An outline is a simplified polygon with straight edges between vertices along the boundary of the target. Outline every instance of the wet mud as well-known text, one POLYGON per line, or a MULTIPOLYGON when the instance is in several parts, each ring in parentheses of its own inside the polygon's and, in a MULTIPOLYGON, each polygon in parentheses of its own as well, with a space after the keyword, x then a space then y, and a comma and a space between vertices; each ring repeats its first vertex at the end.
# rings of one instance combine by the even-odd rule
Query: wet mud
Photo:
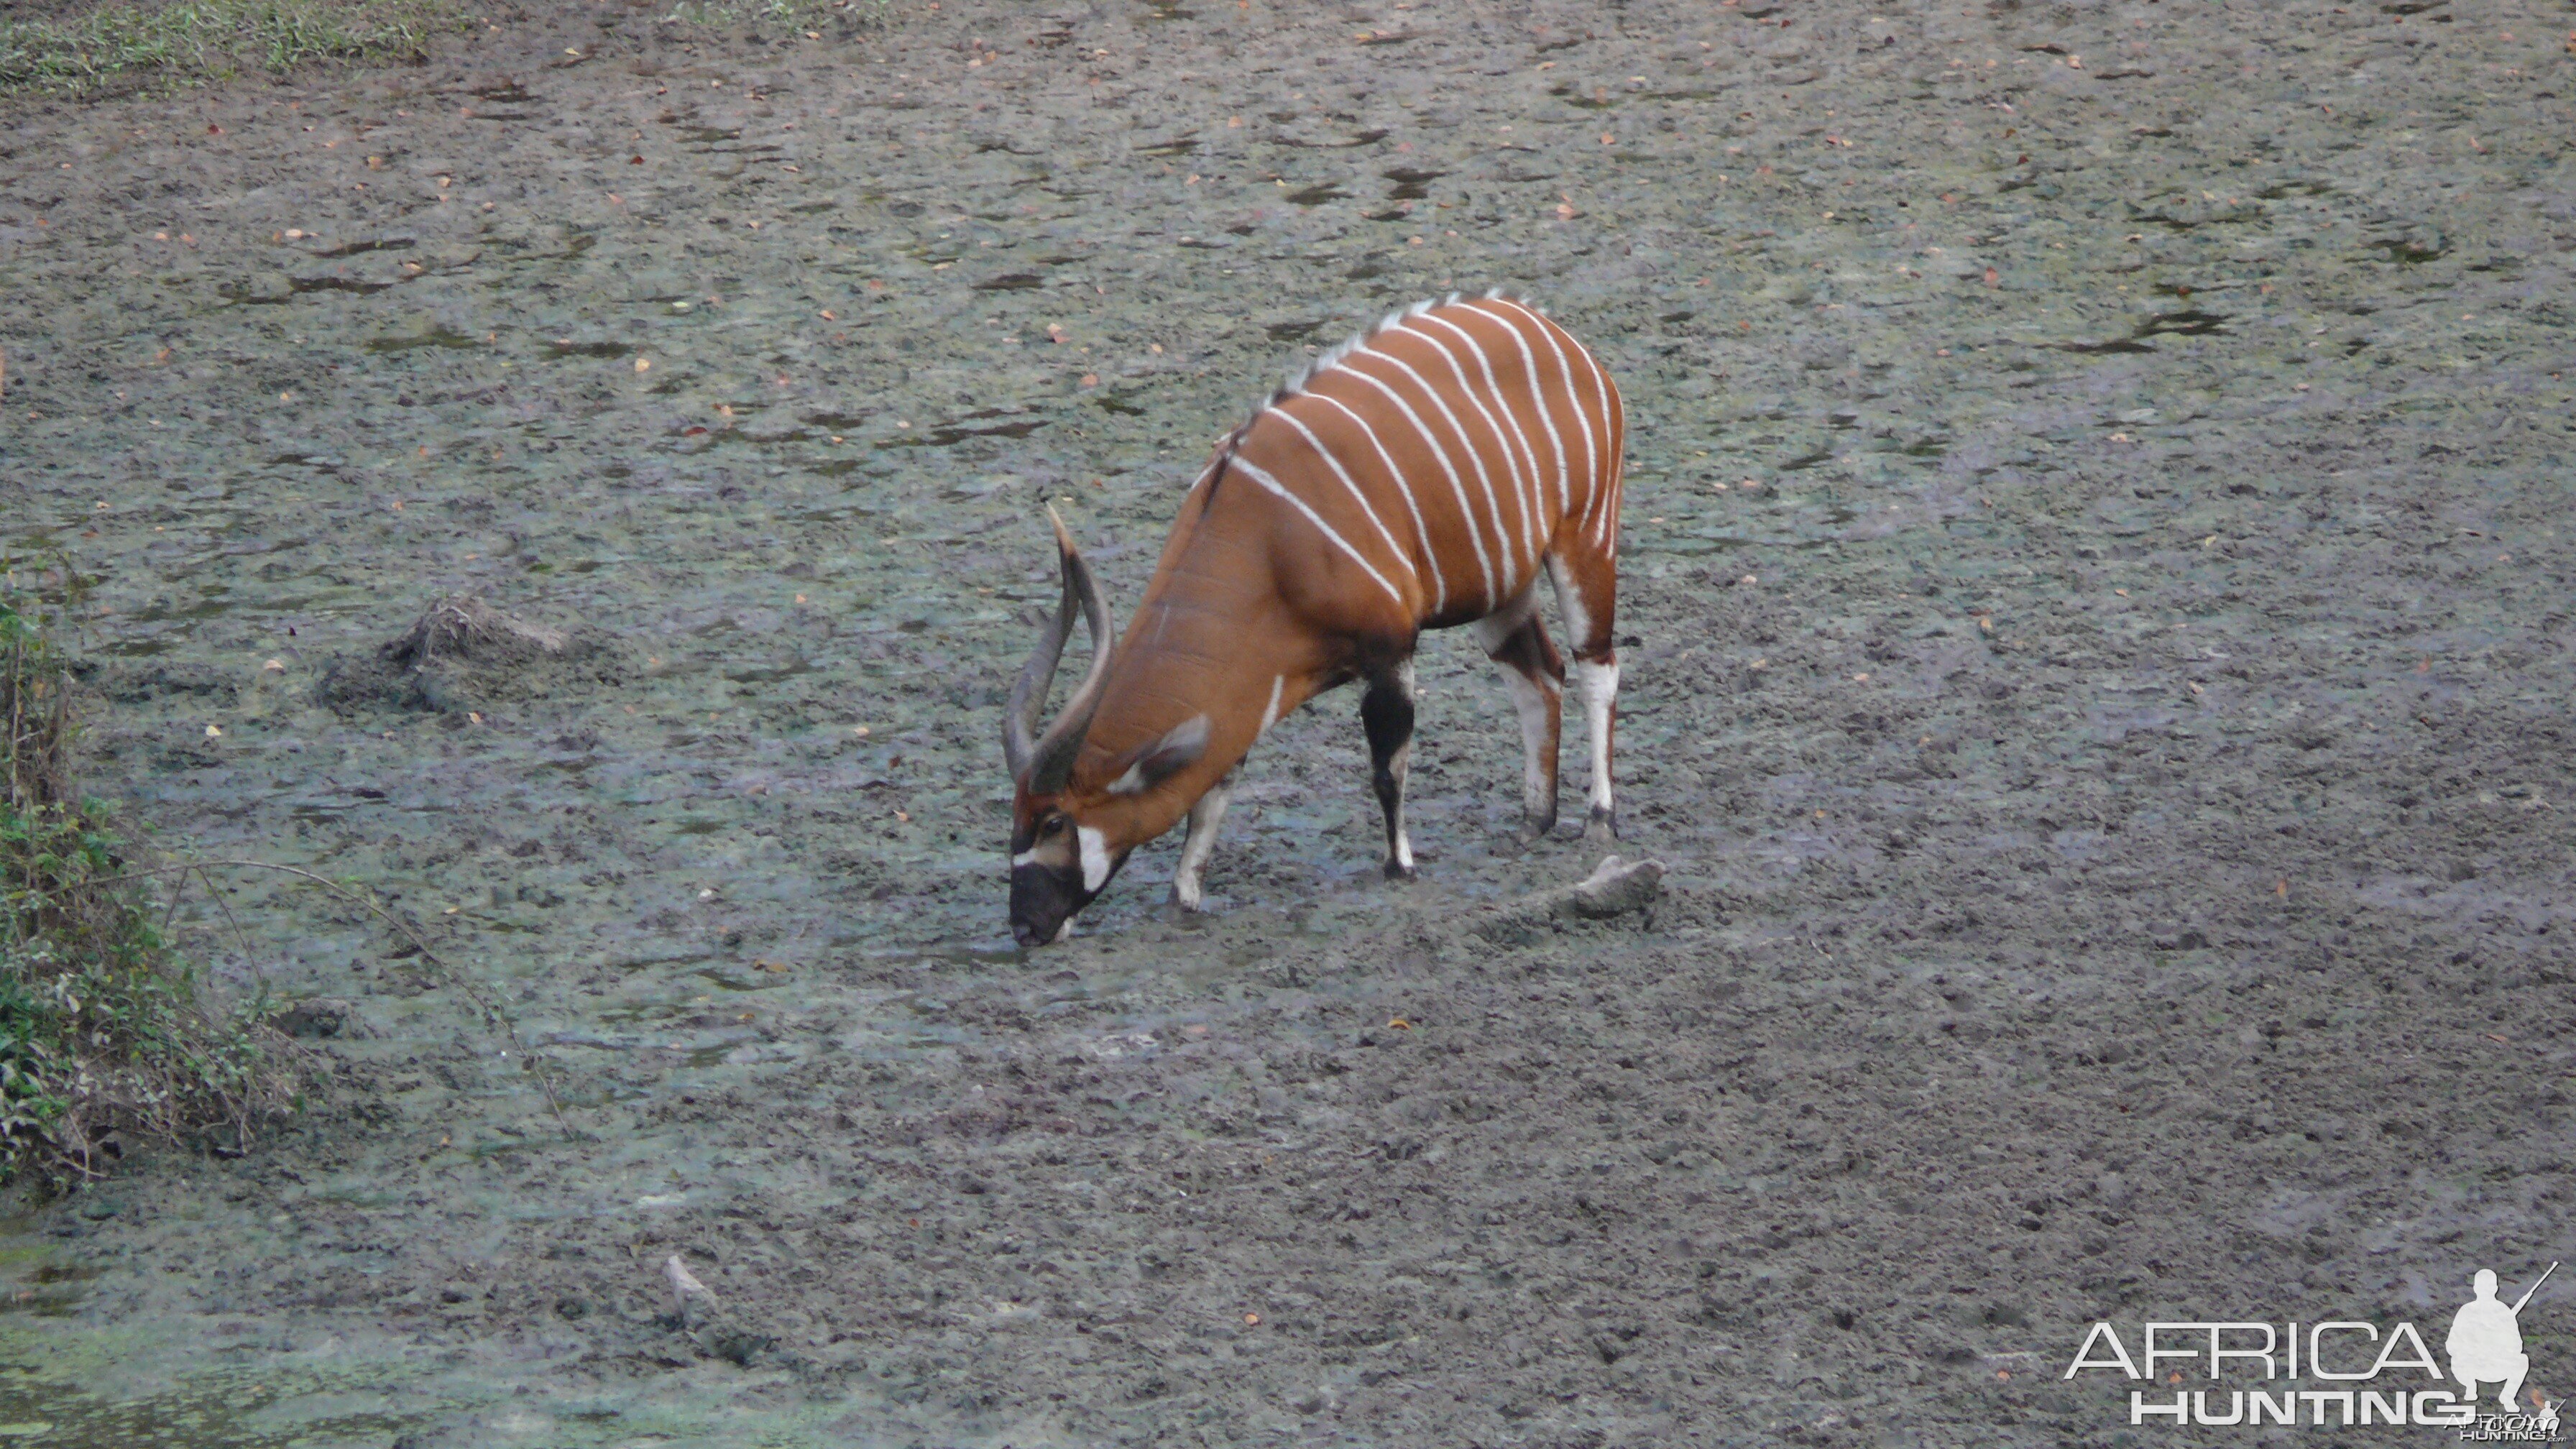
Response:
MULTIPOLYGON (((12 1221, 0 1254, 0 1421, 64 1445, 2107 1444, 2128 1442, 2125 1384, 2059 1376, 2092 1320, 2446 1318, 2481 1265, 2514 1282, 2576 1249, 2570 1218, 2569 526, 2576 90, 2563 7, 2334 5, 958 5, 867 34, 770 32, 690 45, 625 6, 523 16, 414 66, 86 106, 12 101, 0 130, 0 510, 13 577, 65 601, 93 710, 87 778, 173 844, 371 883, 512 1016, 533 1064, 396 932, 285 877, 244 873, 176 918, 231 992, 275 991, 326 1081, 306 1114, 235 1155, 165 1151, 12 1221), (1175 841, 1145 851, 1065 946, 1012 950, 1002 916, 1001 694, 1055 595, 1041 506, 1053 500, 1127 603, 1205 450, 1281 373, 1396 305, 1491 284, 1529 292, 1602 356, 1632 414, 1622 594, 1621 854, 1666 866, 1652 906, 1602 919, 1511 904, 1582 881, 1600 854, 1563 839, 1520 852, 1511 707, 1468 639, 1426 639, 1412 820, 1423 880, 1384 884, 1354 699, 1335 695, 1284 723, 1250 764, 1208 876, 1212 915, 1162 914, 1175 841), (378 651, 449 597, 607 640, 593 667, 429 673, 378 651), (675 1304, 671 1255, 708 1291, 675 1304)), ((2576 1316, 2546 1300, 2524 1320, 2536 1389, 2576 1388, 2576 1316)))

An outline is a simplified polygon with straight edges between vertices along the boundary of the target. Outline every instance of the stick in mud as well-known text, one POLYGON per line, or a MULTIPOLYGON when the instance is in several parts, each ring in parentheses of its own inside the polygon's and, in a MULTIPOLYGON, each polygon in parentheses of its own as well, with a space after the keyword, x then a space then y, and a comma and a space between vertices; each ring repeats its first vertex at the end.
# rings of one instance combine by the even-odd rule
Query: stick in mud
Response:
POLYGON ((1500 908, 1475 929, 1487 935, 1557 917, 1569 916, 1585 919, 1608 919, 1649 907, 1662 893, 1663 862, 1651 860, 1629 862, 1616 855, 1606 856, 1584 880, 1575 884, 1536 892, 1500 908))
POLYGON ((672 1294, 674 1314, 684 1328, 689 1328, 693 1306, 713 1304, 711 1292, 687 1268, 681 1256, 675 1253, 668 1256, 663 1266, 663 1274, 672 1294))

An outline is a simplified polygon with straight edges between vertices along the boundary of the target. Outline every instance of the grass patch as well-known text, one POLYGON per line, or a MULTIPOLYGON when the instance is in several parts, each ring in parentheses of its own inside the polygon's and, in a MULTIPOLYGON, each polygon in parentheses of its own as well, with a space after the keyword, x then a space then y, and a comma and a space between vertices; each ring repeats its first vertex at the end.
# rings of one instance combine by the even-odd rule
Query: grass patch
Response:
POLYGON ((0 22, 0 93, 31 90, 79 94, 151 81, 194 82, 227 79, 253 70, 278 73, 315 60, 383 61, 417 57, 436 33, 460 25, 465 7, 457 0, 179 0, 165 5, 115 3, 74 19, 0 22))
POLYGON ((74 724, 65 674, 42 629, 19 601, 0 596, 0 1181, 33 1170, 60 1184, 102 1174, 119 1151, 114 1136, 127 1131, 165 1138, 228 1132, 237 1148, 254 1120, 288 1105, 293 1080, 276 1034, 263 1024, 262 1001, 231 1011, 209 1001, 194 970, 172 951, 140 880, 151 870, 107 825, 103 806, 75 795, 66 763, 74 724))
MULTIPOLYGON (((0 21, 0 95, 27 92, 85 95, 152 84, 179 85, 225 80, 253 72, 282 73, 314 61, 377 63, 420 58, 437 35, 471 29, 491 7, 458 0, 178 0, 161 5, 126 0, 69 20, 0 21)), ((710 28, 766 23, 806 29, 884 25, 891 17, 892 0, 676 0, 664 21, 710 28)))

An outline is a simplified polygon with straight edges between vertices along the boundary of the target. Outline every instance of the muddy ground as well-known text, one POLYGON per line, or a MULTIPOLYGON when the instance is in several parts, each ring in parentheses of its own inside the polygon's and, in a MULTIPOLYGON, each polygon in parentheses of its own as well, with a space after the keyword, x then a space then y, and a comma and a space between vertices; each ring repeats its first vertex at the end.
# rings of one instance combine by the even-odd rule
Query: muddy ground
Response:
MULTIPOLYGON (((2571 1202, 2570 455, 2576 452, 2576 65, 2561 4, 2250 4, 942 4, 875 31, 689 36, 625 5, 508 15, 424 65, 93 104, 10 102, 0 146, 0 504, 14 579, 67 598, 93 707, 88 779, 176 847, 370 883, 513 1016, 562 1104, 447 974, 375 920, 282 876, 237 872, 177 917, 230 990, 290 999, 321 1090, 239 1158, 144 1150, 111 1182, 20 1215, 0 1253, 0 1430, 45 1445, 2104 1444, 2127 1441, 2125 1384, 2057 1376, 2093 1319, 2446 1319, 2479 1265, 2515 1284, 2576 1248, 2571 1202), (1463 636, 1426 641, 1414 887, 1381 884, 1355 707, 1339 695, 1285 724, 1249 767, 1197 921, 1159 915, 1173 842, 1143 853, 1069 945, 1015 952, 1002 919, 999 699, 1053 593, 1039 509, 1052 498, 1129 601, 1206 446, 1305 353, 1425 294, 1517 286, 1597 348, 1630 405, 1622 761, 1629 845, 1672 868, 1650 915, 1512 925, 1496 905, 1590 869, 1572 840, 1513 851, 1517 748, 1503 691, 1463 636), (372 651, 457 592, 600 641, 573 665, 387 675, 372 651), (659 1264, 680 1253, 717 1305, 692 1331, 672 1320, 659 1264)), ((2576 1302, 2554 1286, 2524 1320, 2538 1390, 2576 1390, 2576 1302)), ((2242 1443, 2251 1431, 2146 1429, 2141 1441, 2242 1443)))

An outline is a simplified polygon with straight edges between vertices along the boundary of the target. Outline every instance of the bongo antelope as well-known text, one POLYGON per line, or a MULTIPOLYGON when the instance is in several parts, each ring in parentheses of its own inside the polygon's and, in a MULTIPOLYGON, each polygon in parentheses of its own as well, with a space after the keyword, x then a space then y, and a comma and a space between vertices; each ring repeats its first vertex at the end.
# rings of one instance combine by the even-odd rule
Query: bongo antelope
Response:
POLYGON ((1184 501, 1157 568, 1123 637, 1112 640, 1104 594, 1057 518, 1063 599, 1008 698, 1004 747, 1015 781, 1010 912, 1015 939, 1027 946, 1058 940, 1136 848, 1188 818, 1172 899, 1191 910, 1238 764, 1270 726, 1318 693, 1356 680, 1385 826, 1385 875, 1415 874, 1402 806, 1414 716, 1412 657, 1420 630, 1469 625, 1501 669, 1519 716, 1525 753, 1523 841, 1543 837, 1555 823, 1563 664, 1538 617, 1536 587, 1543 571, 1555 588, 1587 706, 1591 766, 1587 839, 1616 834, 1610 743, 1619 670, 1613 640, 1624 415, 1618 392, 1587 350, 1532 305, 1499 293, 1415 305, 1316 359, 1223 440, 1184 501), (1040 717, 1078 606, 1093 644, 1089 670, 1059 715, 1041 731, 1040 717))

